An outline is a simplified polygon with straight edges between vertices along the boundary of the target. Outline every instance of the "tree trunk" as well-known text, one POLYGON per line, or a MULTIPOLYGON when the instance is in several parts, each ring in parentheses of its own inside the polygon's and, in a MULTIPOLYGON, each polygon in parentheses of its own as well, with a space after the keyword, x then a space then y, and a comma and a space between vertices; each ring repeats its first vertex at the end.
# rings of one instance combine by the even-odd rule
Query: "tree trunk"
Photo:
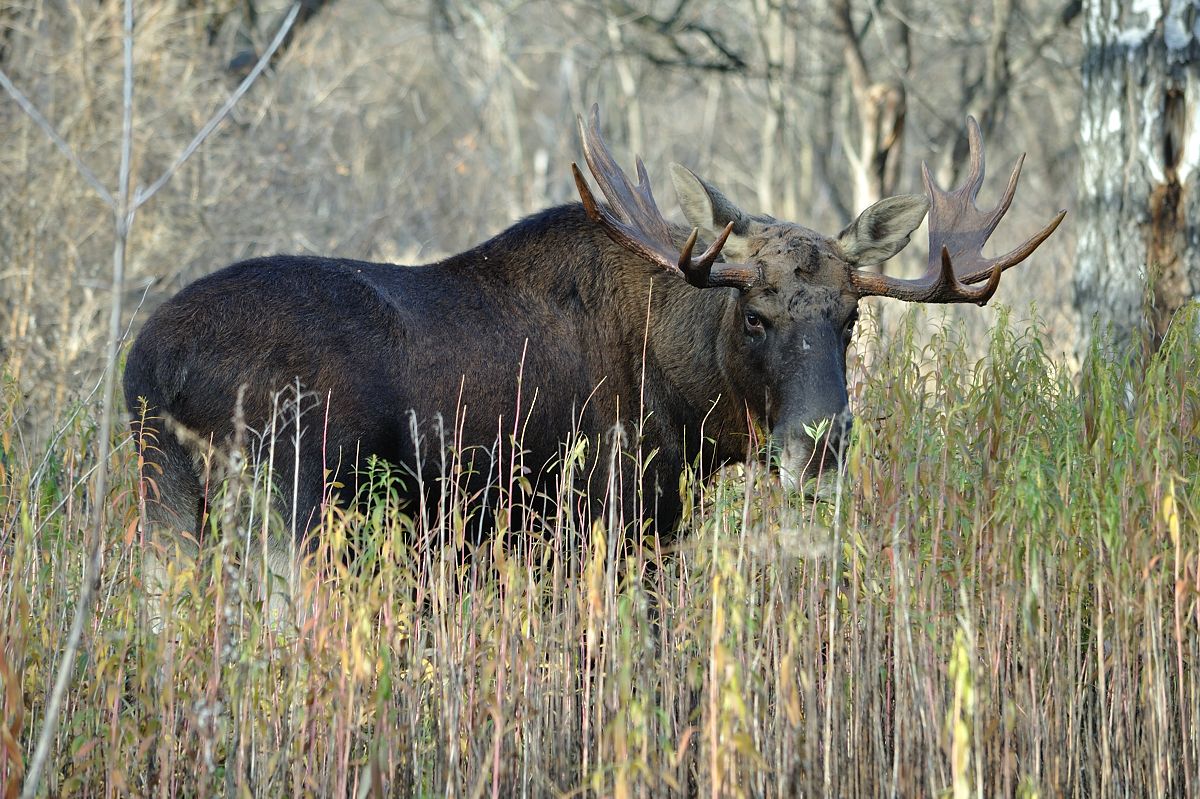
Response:
MULTIPOLYGON (((901 74, 883 79, 874 79, 864 52, 862 38, 852 19, 850 0, 837 0, 833 6, 835 28, 843 40, 843 53, 859 128, 857 148, 851 144, 848 135, 845 145, 853 179, 853 210, 856 214, 884 197, 895 193, 900 174, 907 107, 907 92, 904 78, 911 66, 911 44, 907 24, 901 20, 892 21, 889 37, 889 49, 896 63, 888 65, 901 74)), ((874 24, 885 25, 885 20, 873 20, 874 24)))
POLYGON ((1085 0, 1079 219, 1075 296, 1081 324, 1080 349, 1085 350, 1095 322, 1102 326, 1112 325, 1115 345, 1140 342, 1155 348, 1168 328, 1172 314, 1200 292, 1200 18, 1200 0, 1085 0))

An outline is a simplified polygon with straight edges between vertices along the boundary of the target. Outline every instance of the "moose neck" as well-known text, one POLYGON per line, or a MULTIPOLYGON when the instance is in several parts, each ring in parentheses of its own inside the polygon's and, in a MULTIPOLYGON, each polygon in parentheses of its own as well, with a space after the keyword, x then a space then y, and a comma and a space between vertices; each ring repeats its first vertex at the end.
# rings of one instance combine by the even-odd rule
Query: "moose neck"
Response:
POLYGON ((644 281, 652 310, 648 344, 670 387, 685 404, 687 409, 675 422, 686 427, 691 436, 701 434, 716 443, 715 456, 722 461, 741 461, 746 454, 747 432, 744 404, 737 396, 722 364, 725 337, 728 325, 736 323, 736 290, 722 288, 696 289, 672 274, 660 274, 644 281))
MULTIPOLYGON (((621 394, 622 415, 645 415, 647 424, 660 427, 661 438, 679 439, 685 432, 689 442, 679 441, 689 459, 696 455, 701 436, 716 441, 715 457, 722 461, 742 460, 746 452, 747 432, 744 404, 736 395, 721 365, 723 331, 736 322, 736 290, 720 288, 699 290, 614 243, 576 204, 552 208, 527 218, 471 251, 444 261, 442 267, 467 270, 477 284, 497 283, 490 291, 507 291, 520 286, 523 302, 545 303, 556 316, 575 319, 586 338, 604 349, 587 359, 594 367, 593 381, 602 379, 621 394)), ((679 229, 680 241, 688 233, 679 229)))

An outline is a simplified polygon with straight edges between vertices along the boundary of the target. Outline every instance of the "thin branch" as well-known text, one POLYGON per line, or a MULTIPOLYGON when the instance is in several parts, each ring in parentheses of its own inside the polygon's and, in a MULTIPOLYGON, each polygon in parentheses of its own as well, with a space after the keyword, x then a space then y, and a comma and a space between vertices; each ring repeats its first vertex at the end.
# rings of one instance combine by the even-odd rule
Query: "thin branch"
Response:
POLYGON ((97 467, 92 523, 89 530, 88 553, 79 597, 52 691, 48 700, 42 727, 22 792, 22 799, 34 799, 57 731, 58 720, 66 690, 74 673, 75 661, 85 627, 91 618, 91 613, 101 576, 103 552, 103 532, 108 484, 107 462, 111 451, 116 354, 121 332, 121 317, 129 216, 127 212, 130 166, 132 155, 133 77, 133 0, 124 0, 124 53, 122 141, 117 204, 114 208, 115 226, 112 288, 101 419, 97 444, 97 467))
POLYGON ((75 167, 82 176, 110 208, 115 210, 117 204, 111 194, 91 169, 85 164, 25 95, 13 84, 2 68, 0 68, 0 84, 25 112, 43 131, 75 167))
POLYGON ((643 9, 623 0, 612 3, 611 12, 648 31, 667 45, 676 57, 656 54, 650 50, 644 50, 638 55, 652 65, 662 67, 725 73, 746 73, 749 69, 748 60, 726 43, 720 30, 697 21, 683 21, 683 15, 690 0, 678 0, 675 9, 665 18, 657 17, 643 9), (719 58, 704 57, 680 41, 678 34, 694 33, 708 42, 719 54, 719 58))
POLYGON ((843 40, 843 51, 845 63, 850 75, 853 91, 860 105, 864 102, 872 80, 869 67, 862 50, 861 35, 854 30, 849 0, 837 0, 833 8, 835 25, 843 40))
MULTIPOLYGON (((129 189, 133 139, 133 15, 132 0, 125 0, 124 58, 122 136, 118 180, 118 201, 116 227, 118 243, 121 247, 121 253, 114 252, 114 270, 112 294, 115 299, 112 306, 113 314, 110 320, 110 344, 114 343, 120 331, 119 324, 120 299, 124 281, 124 240, 128 233, 129 189)), ((110 404, 111 392, 106 392, 104 399, 106 412, 110 404)), ((101 443, 101 448, 107 448, 107 443, 101 443)), ((107 366, 111 373, 112 361, 107 366)))
POLYGON ((131 213, 136 211, 165 185, 182 165, 188 160, 229 113, 269 64, 272 56, 281 45, 292 27, 301 9, 301 4, 297 1, 292 6, 272 42, 251 71, 219 110, 209 120, 165 172, 146 189, 139 187, 136 191, 131 213))
POLYGON ((1056 37, 1071 26, 1082 10, 1082 4, 1080 0, 1067 0, 1058 13, 1049 17, 1030 39, 1029 43, 1021 58, 1016 60, 1011 71, 1013 75, 1019 76, 1041 59, 1045 50, 1056 37))
POLYGON ((227 102, 200 132, 166 172, 144 193, 140 191, 133 202, 129 194, 133 136, 133 0, 124 0, 124 57, 122 134, 118 194, 115 201, 29 102, 4 78, 4 86, 59 146, 107 201, 114 211, 113 275, 109 327, 103 383, 101 420, 98 432, 96 480, 92 523, 89 529, 88 554, 73 620, 60 660, 55 682, 48 700, 42 726, 22 791, 21 799, 33 799, 37 793, 56 733, 63 700, 72 677, 85 626, 89 623, 100 581, 103 558, 104 521, 108 488, 108 462, 111 452, 117 355, 125 336, 121 327, 122 305, 128 237, 135 210, 163 186, 175 172, 206 139, 263 70, 297 16, 299 5, 294 5, 269 49, 227 102))

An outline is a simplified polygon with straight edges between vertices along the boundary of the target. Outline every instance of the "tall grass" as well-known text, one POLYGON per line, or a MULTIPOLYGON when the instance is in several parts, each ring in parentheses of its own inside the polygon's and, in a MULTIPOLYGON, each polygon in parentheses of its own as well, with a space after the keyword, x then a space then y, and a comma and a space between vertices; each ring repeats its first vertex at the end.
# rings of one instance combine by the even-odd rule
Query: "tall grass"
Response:
MULTIPOLYGON (((200 549, 171 556, 171 589, 147 596, 133 449, 125 438, 114 450, 109 496, 87 495, 95 426, 84 413, 52 451, 27 453, 3 425, 0 458, 0 784, 13 796, 37 730, 82 571, 82 531, 99 501, 109 506, 99 604, 64 709, 46 787, 51 795, 864 796, 1197 795, 1200 791, 1200 527, 1194 477, 1200 470, 1200 351, 1194 310, 1147 365, 1094 356, 1076 380, 1048 359, 1038 326, 1014 326, 1001 314, 984 357, 975 360, 960 329, 949 324, 922 345, 912 316, 896 335, 860 341, 874 363, 852 379, 859 423, 840 500, 813 504, 782 492, 761 466, 733 471, 705 485, 682 486, 698 498, 680 542, 629 542, 608 514, 577 525, 568 513, 545 536, 523 536, 503 528, 472 546, 462 506, 415 521, 399 512, 381 470, 373 504, 362 512, 332 511, 283 619, 269 624, 270 602, 237 564, 263 513, 255 473, 245 461, 216 465, 229 478, 200 549)), ((8 383, 0 414, 20 413, 20 398, 8 383)))

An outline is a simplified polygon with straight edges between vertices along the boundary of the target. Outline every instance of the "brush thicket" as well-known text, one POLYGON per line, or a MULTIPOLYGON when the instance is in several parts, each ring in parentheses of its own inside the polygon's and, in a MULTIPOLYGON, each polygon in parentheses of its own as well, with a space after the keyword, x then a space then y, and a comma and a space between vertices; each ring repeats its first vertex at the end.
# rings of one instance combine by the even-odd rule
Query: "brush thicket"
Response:
MULTIPOLYGON (((858 427, 842 492, 829 502, 784 495, 766 470, 756 466, 681 489, 694 497, 686 535, 670 544, 621 533, 615 510, 584 518, 564 512, 536 537, 506 528, 502 511, 496 529, 473 544, 473 509, 449 482, 416 521, 396 504, 388 469, 373 467, 373 500, 361 510, 329 509, 316 549, 304 557, 283 613, 273 610, 248 556, 265 528, 286 537, 288 521, 266 514, 264 474, 248 459, 213 459, 214 509, 198 550, 169 553, 170 588, 158 597, 145 586, 133 448, 125 436, 115 450, 110 496, 87 495, 93 422, 83 413, 52 450, 29 453, 9 434, 3 439, 0 562, 0 784, 19 785, 81 577, 81 532, 98 501, 107 503, 109 520, 99 602, 64 710, 46 786, 52 795, 348 795, 372 784, 388 795, 947 795, 1194 795, 1200 788, 1200 543, 1194 477, 1200 470, 1200 357, 1194 316, 1178 320, 1162 351, 1146 366, 1097 356, 1075 380, 1048 358, 1037 326, 1013 327, 1002 313, 984 358, 974 361, 958 328, 948 325, 922 347, 912 320, 886 341, 864 333, 858 348, 872 353, 871 373, 853 376, 858 427)), ((9 383, 2 412, 11 419, 21 402, 9 383)), ((580 463, 586 442, 573 442, 563 457, 580 463)), ((506 502, 522 502, 519 478, 506 502)))

